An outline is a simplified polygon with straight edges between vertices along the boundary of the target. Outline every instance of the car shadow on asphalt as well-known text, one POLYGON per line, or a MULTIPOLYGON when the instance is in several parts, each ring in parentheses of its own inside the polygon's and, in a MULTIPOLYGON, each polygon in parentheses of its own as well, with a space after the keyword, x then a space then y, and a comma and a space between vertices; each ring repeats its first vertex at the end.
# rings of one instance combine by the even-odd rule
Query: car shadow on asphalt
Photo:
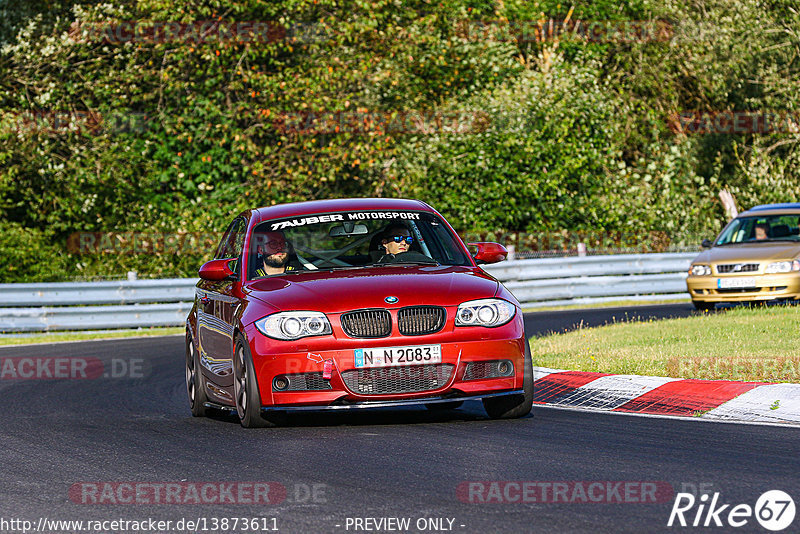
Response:
MULTIPOLYGON (((312 411, 278 416, 274 419, 278 427, 322 427, 345 426, 413 425, 464 422, 481 422, 494 421, 487 416, 479 401, 468 401, 462 407, 452 410, 433 411, 424 407, 378 408, 362 409, 358 411, 338 412, 312 411)), ((212 419, 238 425, 239 421, 235 413, 218 411, 207 416, 212 419)), ((529 415, 524 418, 533 416, 529 415)))

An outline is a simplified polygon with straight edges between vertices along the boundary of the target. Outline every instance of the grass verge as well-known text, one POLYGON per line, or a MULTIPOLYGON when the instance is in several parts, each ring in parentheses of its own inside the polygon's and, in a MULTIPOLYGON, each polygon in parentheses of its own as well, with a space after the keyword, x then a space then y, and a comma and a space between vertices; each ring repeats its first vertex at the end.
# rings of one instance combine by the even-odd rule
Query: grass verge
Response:
POLYGON ((800 383, 800 307, 794 306, 772 306, 760 308, 736 308, 679 319, 635 321, 573 331, 530 340, 534 364, 543 367, 582 371, 689 378, 800 383))
POLYGON ((134 337, 159 336, 179 334, 186 330, 182 327, 171 327, 169 328, 152 328, 137 330, 126 330, 94 332, 65 332, 27 335, 23 336, 17 335, 0 335, 0 346, 61 342, 103 339, 112 339, 134 337))

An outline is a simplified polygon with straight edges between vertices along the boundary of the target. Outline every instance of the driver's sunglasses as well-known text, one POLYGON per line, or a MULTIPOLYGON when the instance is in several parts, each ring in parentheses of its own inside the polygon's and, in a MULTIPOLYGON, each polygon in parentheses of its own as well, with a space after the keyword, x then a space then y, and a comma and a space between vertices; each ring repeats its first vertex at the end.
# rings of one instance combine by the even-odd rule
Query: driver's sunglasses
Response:
POLYGON ((410 244, 414 241, 412 236, 395 235, 393 235, 395 236, 391 236, 392 240, 396 243, 400 243, 404 241, 408 244, 410 244))

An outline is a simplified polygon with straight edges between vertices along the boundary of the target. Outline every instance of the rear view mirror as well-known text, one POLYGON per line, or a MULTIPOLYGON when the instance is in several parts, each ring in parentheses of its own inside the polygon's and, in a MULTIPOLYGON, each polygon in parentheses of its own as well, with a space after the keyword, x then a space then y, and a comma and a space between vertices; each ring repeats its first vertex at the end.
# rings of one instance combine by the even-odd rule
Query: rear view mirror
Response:
POLYGON ((505 260, 508 254, 507 248, 497 243, 489 242, 477 242, 475 243, 468 243, 468 246, 472 246, 477 247, 477 250, 473 257, 478 263, 484 263, 488 264, 495 263, 505 260))
POLYGON ((369 233, 367 226, 363 224, 350 222, 344 222, 343 224, 332 227, 329 232, 329 237, 347 237, 355 235, 364 235, 369 233))

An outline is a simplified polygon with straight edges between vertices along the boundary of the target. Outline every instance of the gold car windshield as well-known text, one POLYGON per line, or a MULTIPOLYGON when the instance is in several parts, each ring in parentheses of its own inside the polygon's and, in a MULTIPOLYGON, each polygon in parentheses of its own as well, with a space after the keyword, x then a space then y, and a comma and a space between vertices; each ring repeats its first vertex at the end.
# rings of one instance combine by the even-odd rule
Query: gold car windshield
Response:
POLYGON ((726 227, 715 242, 716 246, 740 243, 782 241, 800 241, 800 214, 780 214, 778 215, 768 215, 744 217, 737 218, 726 227))

